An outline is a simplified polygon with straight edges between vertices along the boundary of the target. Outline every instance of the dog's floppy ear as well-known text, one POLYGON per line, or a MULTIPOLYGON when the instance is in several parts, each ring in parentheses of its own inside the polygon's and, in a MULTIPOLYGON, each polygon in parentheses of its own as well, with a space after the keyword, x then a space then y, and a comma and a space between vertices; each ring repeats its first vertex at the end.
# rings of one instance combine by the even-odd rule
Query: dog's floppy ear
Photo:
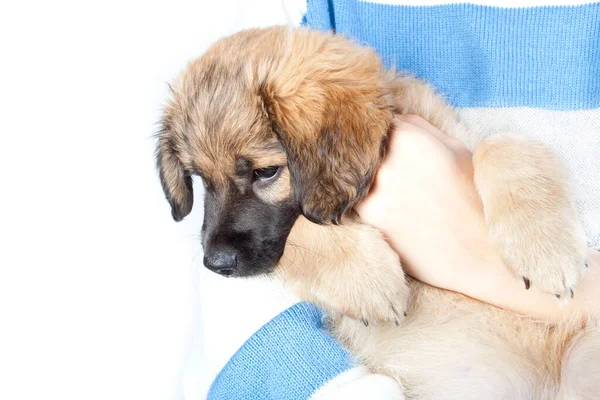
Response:
POLYGON ((392 114, 386 104, 381 62, 373 51, 356 45, 344 39, 330 36, 325 41, 305 40, 301 37, 296 39, 291 51, 282 61, 261 69, 266 72, 260 84, 259 93, 263 101, 266 112, 275 132, 286 151, 296 200, 300 205, 303 215, 315 223, 339 223, 343 214, 351 210, 368 192, 385 151, 388 130, 391 124, 392 114), (295 54, 295 44, 301 47, 295 54), (312 45, 314 52, 310 54, 312 45))
POLYGON ((163 190, 168 201, 170 203, 172 216, 175 221, 180 221, 191 212, 193 201, 193 191, 192 178, 185 170, 177 155, 175 147, 174 140, 168 121, 163 118, 162 127, 158 135, 158 143, 156 153, 156 162, 163 190))

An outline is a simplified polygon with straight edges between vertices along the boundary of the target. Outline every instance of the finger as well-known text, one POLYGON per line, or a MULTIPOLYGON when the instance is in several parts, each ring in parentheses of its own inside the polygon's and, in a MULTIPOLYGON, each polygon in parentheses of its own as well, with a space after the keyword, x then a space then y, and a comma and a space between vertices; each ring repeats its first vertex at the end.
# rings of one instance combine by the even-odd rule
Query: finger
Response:
POLYGON ((409 125, 427 132, 432 135, 443 144, 454 152, 469 151, 464 144, 455 138, 442 131, 418 115, 395 115, 395 120, 400 121, 401 124, 409 125))
MULTIPOLYGON (((408 143, 411 149, 421 148, 425 149, 434 148, 441 146, 444 148, 448 147, 434 134, 427 129, 437 129, 434 127, 428 127, 421 122, 412 123, 412 120, 418 116, 398 116, 393 120, 394 128, 390 131, 389 138, 389 148, 393 153, 394 149, 403 149, 403 146, 408 143)), ((402 150, 399 154, 403 154, 402 150)))
POLYGON ((413 114, 409 115, 401 115, 395 114, 394 117, 395 120, 400 122, 403 124, 411 125, 421 129, 428 132, 433 135, 437 137, 443 135, 443 133, 437 129, 437 128, 421 117, 413 114))
POLYGON ((399 124, 402 131, 413 132, 418 131, 422 134, 429 134, 431 139, 434 139, 452 154, 453 159, 455 162, 466 175, 472 176, 473 172, 472 157, 471 151, 459 140, 449 135, 437 128, 421 117, 416 115, 395 115, 395 122, 399 124))

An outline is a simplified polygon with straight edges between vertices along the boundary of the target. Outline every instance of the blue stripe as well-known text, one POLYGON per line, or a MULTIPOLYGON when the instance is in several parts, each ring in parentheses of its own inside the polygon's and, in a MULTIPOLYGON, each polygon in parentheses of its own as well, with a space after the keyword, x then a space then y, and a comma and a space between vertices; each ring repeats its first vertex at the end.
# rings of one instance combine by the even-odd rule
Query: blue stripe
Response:
POLYGON ((600 107, 600 3, 577 6, 568 6, 520 8, 503 8, 466 4, 457 4, 422 7, 376 4, 352 0, 309 0, 307 5, 306 24, 314 28, 345 33, 363 43, 372 46, 380 53, 386 65, 409 71, 430 82, 446 95, 452 104, 459 107, 508 107, 525 106, 561 110, 586 109, 600 107))
POLYGON ((324 330, 322 313, 316 306, 306 303, 298 303, 277 316, 258 331, 238 350, 219 374, 211 386, 207 400, 284 400, 307 399, 328 381, 354 366, 351 356, 324 330))

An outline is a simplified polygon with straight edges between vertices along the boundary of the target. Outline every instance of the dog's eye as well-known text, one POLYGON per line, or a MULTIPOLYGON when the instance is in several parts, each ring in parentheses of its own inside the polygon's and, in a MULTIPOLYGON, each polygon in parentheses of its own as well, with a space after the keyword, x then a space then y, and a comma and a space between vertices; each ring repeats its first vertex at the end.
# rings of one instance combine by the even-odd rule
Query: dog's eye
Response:
POLYGON ((280 168, 280 167, 276 166, 273 166, 269 167, 257 169, 253 170, 254 176, 255 180, 268 180, 272 178, 276 175, 280 168))

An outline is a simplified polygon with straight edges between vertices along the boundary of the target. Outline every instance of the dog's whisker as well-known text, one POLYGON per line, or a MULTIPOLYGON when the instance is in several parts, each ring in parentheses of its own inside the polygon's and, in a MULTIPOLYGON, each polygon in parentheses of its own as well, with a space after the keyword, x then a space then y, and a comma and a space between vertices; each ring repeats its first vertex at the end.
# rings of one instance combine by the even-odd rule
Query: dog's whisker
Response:
MULTIPOLYGON (((301 247, 298 246, 292 242, 288 242, 289 245, 293 248, 294 248, 294 257, 292 261, 288 264, 286 268, 283 269, 284 271, 289 268, 295 265, 296 260, 299 255, 302 259, 303 262, 304 260, 304 255, 301 247)), ((300 269, 300 272, 303 273, 302 269, 300 269)))
MULTIPOLYGON (((283 273, 289 268, 294 265, 296 260, 297 254, 297 250, 298 249, 294 248, 294 258, 292 259, 285 255, 285 252, 283 256, 282 254, 282 259, 284 258, 289 262, 284 265, 281 264, 281 259, 277 264, 276 271, 280 276, 280 278, 283 278, 283 273)), ((294 247, 293 245, 290 246, 294 247)))
POLYGON ((198 251, 192 258, 192 262, 194 265, 197 261, 198 256, 199 257, 203 257, 204 254, 202 250, 198 251))
POLYGON ((263 282, 267 282, 270 283, 274 281, 275 280, 272 274, 264 274, 257 276, 257 278, 256 279, 263 282))
POLYGON ((322 254, 317 252, 312 249, 297 244, 289 240, 286 240, 286 243, 289 244, 298 249, 301 249, 319 256, 319 257, 324 258, 326 257, 322 254))
MULTIPOLYGON (((277 274, 286 285, 287 287, 287 281, 284 275, 287 270, 292 267, 296 264, 296 260, 298 256, 302 257, 302 262, 304 262, 304 258, 305 256, 302 250, 303 248, 288 240, 287 243, 290 247, 294 249, 294 255, 293 259, 284 256, 288 261, 284 266, 279 261, 276 271, 277 274)), ((299 268, 296 272, 299 278, 304 278, 306 274, 305 269, 299 268)))

